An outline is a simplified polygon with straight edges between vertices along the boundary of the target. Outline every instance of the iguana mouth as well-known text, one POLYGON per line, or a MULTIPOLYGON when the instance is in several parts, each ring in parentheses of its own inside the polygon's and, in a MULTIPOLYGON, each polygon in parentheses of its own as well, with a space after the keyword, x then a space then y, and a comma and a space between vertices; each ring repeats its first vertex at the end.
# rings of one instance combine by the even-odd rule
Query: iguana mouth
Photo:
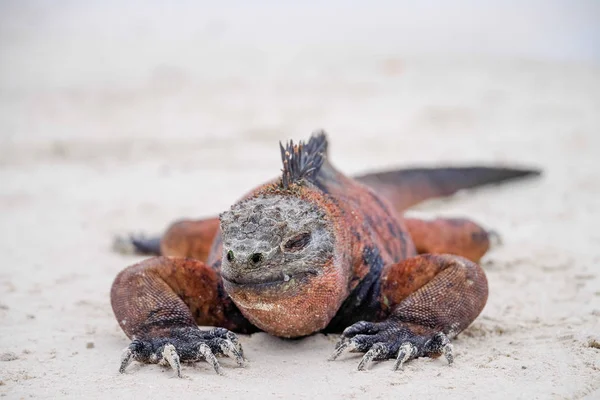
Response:
POLYGON ((283 273, 275 275, 242 277, 231 277, 222 271, 222 278, 225 283, 234 287, 259 287, 274 286, 282 284, 285 284, 294 280, 301 279, 311 276, 317 276, 319 271, 312 269, 309 270, 298 272, 294 274, 287 274, 283 273))

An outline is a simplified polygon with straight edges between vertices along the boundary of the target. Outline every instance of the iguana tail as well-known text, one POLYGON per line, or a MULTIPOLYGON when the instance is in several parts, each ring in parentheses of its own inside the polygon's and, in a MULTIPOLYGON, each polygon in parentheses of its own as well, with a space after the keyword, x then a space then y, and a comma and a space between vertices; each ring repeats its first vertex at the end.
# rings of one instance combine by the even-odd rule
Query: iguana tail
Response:
POLYGON ((393 203, 397 210, 402 211, 416 204, 428 199, 449 196, 461 190, 528 177, 540 176, 542 171, 531 169, 480 167, 449 167, 447 168, 416 168, 388 171, 366 174, 354 178, 360 182, 370 187, 393 203))

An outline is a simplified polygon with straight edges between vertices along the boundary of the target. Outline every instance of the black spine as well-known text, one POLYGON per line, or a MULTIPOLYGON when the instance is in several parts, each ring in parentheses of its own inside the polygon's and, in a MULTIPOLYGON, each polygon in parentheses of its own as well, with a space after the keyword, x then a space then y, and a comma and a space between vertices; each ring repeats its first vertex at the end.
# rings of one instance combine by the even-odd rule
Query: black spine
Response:
POLYGON ((326 135, 322 130, 313 134, 307 143, 301 141, 297 144, 290 140, 285 146, 280 142, 280 148, 283 167, 282 172, 282 188, 287 189, 293 184, 303 179, 309 180, 313 180, 319 171, 325 159, 327 150, 327 140, 326 135))

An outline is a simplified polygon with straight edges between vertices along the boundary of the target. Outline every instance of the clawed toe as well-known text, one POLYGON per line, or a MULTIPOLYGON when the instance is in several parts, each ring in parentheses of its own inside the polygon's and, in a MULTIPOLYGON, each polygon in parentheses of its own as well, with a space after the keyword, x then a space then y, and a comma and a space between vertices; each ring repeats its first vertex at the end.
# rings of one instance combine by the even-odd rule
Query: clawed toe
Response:
MULTIPOLYGON (((242 362, 247 361, 247 359, 245 358, 242 346, 237 337, 233 332, 229 331, 227 331, 225 335, 228 340, 233 346, 233 348, 237 351, 236 356, 236 362, 237 360, 238 355, 239 356, 242 362)), ((238 363, 239 365, 239 360, 238 363)))
POLYGON ((454 359, 453 352, 453 347, 451 343, 448 343, 443 347, 442 352, 446 359, 449 365, 453 363, 454 359))
POLYGON ((119 370, 120 373, 124 373, 127 367, 133 360, 133 352, 131 348, 131 346, 128 346, 123 352, 121 358, 121 364, 119 370))
POLYGON ((167 362, 176 373, 179 378, 181 378, 181 368, 180 359, 175 348, 172 344, 168 344, 164 346, 162 353, 163 360, 167 362))
POLYGON ((392 369, 394 371, 398 370, 402 370, 404 363, 417 356, 418 350, 416 346, 409 342, 406 342, 401 345, 396 359, 392 369))
POLYGON ((388 346, 384 343, 375 343, 371 348, 363 357, 358 366, 358 371, 363 371, 368 369, 374 360, 384 359, 389 352, 388 346))
POLYGON ((439 357, 440 355, 444 355, 449 364, 452 364, 453 360, 452 346, 448 337, 444 333, 440 332, 435 334, 432 338, 425 343, 423 351, 425 356, 432 357, 439 357))
POLYGON ((329 358, 329 361, 333 361, 337 359, 339 356, 345 352, 351 352, 356 350, 357 346, 355 341, 353 340, 346 340, 342 339, 336 346, 335 350, 329 358))
POLYGON ((217 374, 222 375, 223 375, 223 372, 217 359, 213 352, 211 350, 209 346, 205 344, 201 344, 198 351, 199 355, 203 357, 213 368, 217 374))
POLYGON ((220 344, 220 349, 223 355, 234 358, 238 366, 243 366, 245 360, 242 354, 240 354, 234 343, 229 340, 223 340, 220 344))

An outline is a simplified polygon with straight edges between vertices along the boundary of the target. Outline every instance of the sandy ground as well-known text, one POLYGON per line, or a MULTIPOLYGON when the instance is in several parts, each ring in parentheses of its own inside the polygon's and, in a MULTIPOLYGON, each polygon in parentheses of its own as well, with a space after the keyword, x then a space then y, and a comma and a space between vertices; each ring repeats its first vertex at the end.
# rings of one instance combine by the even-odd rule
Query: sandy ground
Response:
POLYGON ((133 42, 66 34, 58 22, 30 38, 17 29, 3 31, 3 69, 0 96, 0 359, 0 395, 10 398, 89 398, 126 397, 178 399, 190 397, 247 398, 436 398, 600 398, 600 229, 600 67, 580 62, 539 62, 503 57, 407 56, 393 49, 343 48, 311 43, 293 57, 287 51, 264 53, 241 42, 214 43, 214 37, 227 28, 212 24, 194 39, 198 53, 184 57, 164 43, 145 39, 143 28, 133 42), (504 241, 482 260, 490 283, 490 299, 481 316, 455 340, 456 362, 450 367, 440 360, 420 359, 409 363, 402 372, 390 372, 391 362, 378 363, 368 372, 356 372, 359 355, 327 362, 337 337, 317 334, 301 340, 285 341, 262 333, 240 337, 250 362, 243 370, 224 360, 226 376, 216 376, 205 363, 185 366, 180 381, 166 367, 134 365, 122 376, 117 371, 121 351, 129 343, 113 317, 108 294, 113 277, 123 268, 141 258, 111 253, 112 235, 131 231, 158 232, 176 217, 212 215, 226 208, 246 190, 279 173, 278 139, 305 139, 315 127, 329 130, 332 162, 348 173, 405 165, 497 163, 535 166, 544 169, 543 179, 465 193, 451 199, 427 203, 412 212, 418 215, 467 215, 500 232, 504 241), (154 44, 161 49, 160 57, 148 50, 154 44))

